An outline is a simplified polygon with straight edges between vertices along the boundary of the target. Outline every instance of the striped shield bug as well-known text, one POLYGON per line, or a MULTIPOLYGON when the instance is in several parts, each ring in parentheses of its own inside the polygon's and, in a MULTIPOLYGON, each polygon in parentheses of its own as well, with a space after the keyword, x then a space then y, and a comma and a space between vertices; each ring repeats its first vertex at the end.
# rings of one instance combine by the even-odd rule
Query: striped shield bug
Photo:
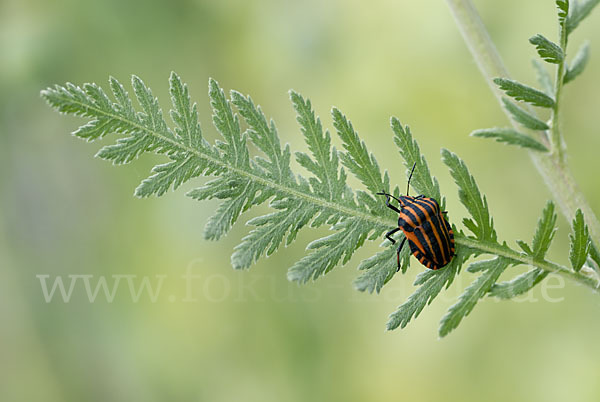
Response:
POLYGON ((436 270, 448 264, 452 259, 455 253, 455 243, 452 229, 445 216, 446 211, 441 211, 438 202, 434 199, 421 194, 415 197, 409 196, 410 181, 416 166, 416 162, 412 168, 408 181, 406 195, 398 198, 383 191, 376 194, 386 196, 386 206, 399 214, 398 227, 389 231, 385 236, 393 245, 397 242, 390 236, 401 230, 405 236, 397 249, 397 256, 398 270, 400 270, 400 253, 407 239, 411 252, 419 261, 423 265, 432 270, 436 270), (391 198, 399 203, 400 209, 390 203, 391 198))

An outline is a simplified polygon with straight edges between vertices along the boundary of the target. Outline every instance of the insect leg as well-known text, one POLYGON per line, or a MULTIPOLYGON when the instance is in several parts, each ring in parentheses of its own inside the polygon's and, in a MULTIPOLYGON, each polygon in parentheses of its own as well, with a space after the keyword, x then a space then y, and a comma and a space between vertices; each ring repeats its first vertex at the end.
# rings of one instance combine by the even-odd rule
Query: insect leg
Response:
POLYGON ((397 250, 397 272, 400 271, 400 253, 404 245, 407 238, 405 237, 404 237, 397 250))
POLYGON ((391 209, 398 213, 400 213, 400 210, 391 204, 390 203, 390 198, 393 198, 400 203, 401 203, 401 201, 392 195, 384 192, 383 191, 376 194, 379 195, 385 195, 386 197, 386 206, 391 209))
POLYGON ((387 233, 386 233, 385 237, 393 243, 391 244, 395 244, 396 240, 391 237, 391 235, 392 235, 400 230, 399 226, 398 228, 393 229, 387 233))

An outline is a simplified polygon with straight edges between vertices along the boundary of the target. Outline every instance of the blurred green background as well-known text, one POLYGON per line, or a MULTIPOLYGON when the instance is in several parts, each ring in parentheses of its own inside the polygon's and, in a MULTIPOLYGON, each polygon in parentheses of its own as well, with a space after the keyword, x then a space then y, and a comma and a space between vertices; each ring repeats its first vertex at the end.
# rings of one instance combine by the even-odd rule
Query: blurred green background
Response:
MULTIPOLYGON (((384 332, 387 316, 410 295, 415 275, 424 269, 414 259, 406 276, 397 275, 379 295, 364 295, 351 288, 359 260, 378 251, 378 242, 370 242, 347 265, 304 287, 286 281, 286 269, 304 254, 304 247, 317 234, 305 229, 296 243, 244 272, 234 272, 228 260, 233 248, 248 230, 241 221, 222 242, 204 241, 201 229, 217 204, 189 200, 182 189, 158 199, 134 199, 132 191, 159 159, 148 156, 119 169, 92 157, 98 148, 68 136, 83 120, 60 116, 43 103, 38 91, 53 84, 95 82, 105 86, 110 74, 127 83, 131 73, 141 76, 168 110, 168 75, 174 69, 189 85, 193 99, 197 102, 206 138, 215 139, 207 96, 207 77, 252 96, 277 123, 282 139, 296 150, 305 150, 286 91, 292 88, 311 98, 326 127, 331 127, 330 109, 333 104, 346 113, 382 165, 402 189, 406 178, 388 126, 391 114, 410 125, 447 197, 450 219, 458 224, 466 212, 458 202, 454 183, 439 158, 440 147, 450 148, 465 159, 488 199, 501 240, 531 239, 536 220, 550 194, 524 152, 467 136, 473 129, 508 124, 468 53, 444 1, 335 0, 329 1, 159 1, 3 0, 0 4, 0 220, 0 401, 353 401, 378 400, 447 401, 596 401, 600 399, 600 299, 588 290, 555 278, 520 302, 483 301, 453 334, 438 341, 438 320, 474 275, 465 273, 406 329, 384 332), (60 275, 69 287, 69 275, 90 275, 93 286, 102 276, 111 285, 119 274, 138 287, 145 276, 153 285, 163 282, 155 302, 145 293, 135 303, 123 278, 112 303, 100 294, 95 302, 88 301, 81 276, 69 302, 45 300, 39 275, 48 275, 49 285, 60 275), (189 283, 182 279, 186 272, 200 276, 189 283)), ((571 37, 572 54, 585 37, 592 40, 592 54, 586 73, 565 90, 564 126, 575 177, 592 206, 600 204, 597 170, 600 45, 600 12, 596 11, 571 37)), ((513 77, 534 84, 530 60, 535 54, 526 39, 537 32, 556 38, 554 1, 475 2, 513 77)), ((568 225, 563 216, 549 257, 566 264, 568 225)))

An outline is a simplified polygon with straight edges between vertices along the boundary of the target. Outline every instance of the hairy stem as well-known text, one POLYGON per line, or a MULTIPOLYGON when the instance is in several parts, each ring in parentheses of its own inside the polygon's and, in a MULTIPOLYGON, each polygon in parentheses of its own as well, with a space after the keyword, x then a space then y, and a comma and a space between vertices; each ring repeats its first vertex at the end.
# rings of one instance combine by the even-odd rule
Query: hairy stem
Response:
POLYGON ((456 238, 456 242, 464 246, 478 250, 486 253, 503 257, 520 262, 520 263, 558 274, 594 289, 600 288, 600 284, 594 274, 590 276, 584 275, 574 271, 565 266, 544 260, 539 260, 513 250, 507 247, 502 247, 495 244, 490 244, 467 237, 459 237, 456 238))
MULTIPOLYGON (((501 77, 508 77, 509 75, 497 50, 488 33, 473 4, 468 0, 447 0, 456 22, 461 33, 480 70, 493 93, 500 103, 503 93, 493 81, 494 78, 501 77)), ((509 118, 513 121, 511 115, 507 114, 509 118)))
MULTIPOLYGON (((578 187, 567 164, 566 155, 561 157, 562 151, 546 154, 542 154, 538 152, 529 152, 530 157, 542 177, 546 185, 557 201, 561 211, 568 221, 572 220, 577 209, 581 209, 584 214, 589 229, 593 247, 597 250, 600 243, 600 222, 578 187)), ((492 82, 493 78, 500 77, 509 78, 509 75, 474 6, 470 0, 447 0, 457 25, 483 76, 501 105, 502 91, 492 82)), ((563 148, 559 125, 558 112, 559 96, 562 89, 562 75, 564 71, 564 62, 562 62, 562 71, 557 72, 556 99, 556 105, 553 111, 552 127, 553 141, 558 150, 563 148)), ((523 130, 512 117, 509 112, 505 110, 506 115, 515 129, 523 130)), ((561 32, 561 46, 566 43, 566 34, 564 28, 561 32)), ((547 145, 547 139, 543 135, 541 139, 547 145)))
POLYGON ((560 129, 560 117, 559 113, 560 101, 560 97, 564 83, 563 82, 564 72, 566 61, 567 35, 566 24, 565 21, 564 23, 560 24, 559 34, 560 38, 560 46, 563 51, 564 56, 562 60, 558 65, 556 71, 554 105, 552 109, 551 122, 552 144, 552 153, 561 165, 566 165, 564 141, 560 129))

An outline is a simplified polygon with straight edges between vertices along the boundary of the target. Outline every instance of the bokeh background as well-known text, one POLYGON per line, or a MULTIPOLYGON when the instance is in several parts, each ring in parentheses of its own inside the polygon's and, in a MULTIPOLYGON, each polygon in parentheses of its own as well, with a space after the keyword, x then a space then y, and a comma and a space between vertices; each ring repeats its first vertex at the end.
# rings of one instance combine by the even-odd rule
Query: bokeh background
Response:
MULTIPOLYGON (((552 197, 523 151, 467 136, 474 129, 508 124, 463 43, 444 0, 401 1, 379 0, 238 1, 2 0, 0 8, 0 401, 353 401, 378 400, 444 401, 596 401, 600 399, 600 298, 588 290, 555 278, 519 302, 482 301, 456 331, 441 341, 436 333, 440 317, 474 276, 467 272, 404 330, 384 332, 387 316, 412 293, 414 276, 424 269, 414 260, 406 276, 397 275, 379 295, 360 294, 351 287, 359 260, 378 251, 378 242, 372 242, 358 252, 350 263, 303 287, 286 281, 286 269, 304 254, 304 247, 317 234, 305 229, 297 242, 244 272, 234 272, 228 261, 233 248, 248 230, 241 220, 226 238, 215 243, 203 239, 202 229, 217 203, 188 200, 183 189, 156 199, 135 199, 132 191, 159 159, 147 156, 130 165, 118 168, 93 157, 100 144, 87 144, 69 135, 83 120, 57 115, 39 98, 39 90, 56 83, 106 83, 110 74, 127 83, 131 74, 141 75, 168 110, 168 75, 174 69, 189 85, 193 99, 197 102, 206 138, 215 139, 207 96, 208 76, 252 96, 277 123, 282 140, 297 150, 305 150, 286 91, 292 88, 311 98, 326 127, 331 128, 330 107, 335 104, 347 114, 391 178, 403 188, 406 178, 388 126, 391 114, 410 124, 448 201, 449 217, 458 224, 466 213, 458 201, 455 185, 438 157, 441 146, 457 152, 468 164, 487 197, 502 240, 530 239, 545 200, 552 197), (67 304, 58 295, 46 303, 39 275, 48 275, 49 284, 59 275, 69 284, 69 275, 90 275, 92 285, 104 277, 111 286, 116 275, 127 275, 137 288, 145 278, 154 286, 164 281, 154 302, 145 292, 136 303, 123 278, 111 303, 101 294, 90 303, 80 278, 67 304), (197 276, 189 287, 181 277, 187 272, 197 276)), ((592 54, 586 73, 564 91, 564 125, 574 176, 593 207, 600 204, 598 176, 600 81, 600 12, 596 11, 571 37, 572 53, 585 37, 592 40, 592 54)), ((513 77, 535 83, 530 61, 535 53, 526 39, 537 32, 556 38, 554 1, 475 1, 513 77)), ((563 216, 549 257, 566 264, 568 225, 563 216)))

